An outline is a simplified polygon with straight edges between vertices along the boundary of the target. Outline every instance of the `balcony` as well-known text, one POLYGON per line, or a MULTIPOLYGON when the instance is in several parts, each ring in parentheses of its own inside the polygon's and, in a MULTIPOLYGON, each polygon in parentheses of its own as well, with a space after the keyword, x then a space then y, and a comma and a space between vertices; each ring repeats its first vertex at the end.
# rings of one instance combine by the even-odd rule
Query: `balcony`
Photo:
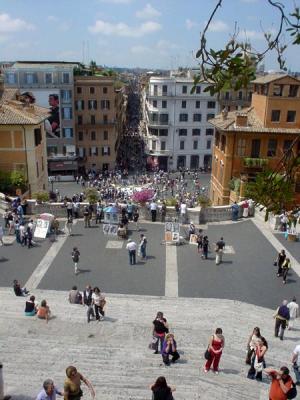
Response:
POLYGON ((154 156, 168 156, 172 155, 172 151, 170 150, 156 150, 146 149, 146 153, 149 155, 154 156))
POLYGON ((244 158, 243 160, 243 164, 246 169, 257 170, 261 170, 268 165, 269 160, 268 159, 260 158, 244 158))
POLYGON ((168 97, 173 97, 174 95, 173 93, 169 92, 156 92, 152 93, 147 93, 147 98, 168 97))

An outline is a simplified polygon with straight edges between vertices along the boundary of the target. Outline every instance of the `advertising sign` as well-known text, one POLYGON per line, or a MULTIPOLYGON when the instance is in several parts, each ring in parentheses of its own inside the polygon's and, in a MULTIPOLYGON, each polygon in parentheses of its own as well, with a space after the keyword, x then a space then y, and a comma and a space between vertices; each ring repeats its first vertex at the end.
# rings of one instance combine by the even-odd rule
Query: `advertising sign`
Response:
POLYGON ((50 113, 49 118, 45 120, 45 127, 47 138, 60 138, 60 117, 61 113, 60 104, 60 97, 59 90, 55 89, 48 89, 46 90, 42 89, 40 90, 32 90, 29 92, 22 93, 23 96, 28 94, 30 97, 30 101, 34 103, 38 106, 48 108, 50 113))
POLYGON ((117 231, 118 227, 117 225, 107 224, 103 224, 103 232, 106 236, 107 235, 117 236, 117 231))
POLYGON ((48 233, 50 221, 41 219, 37 219, 36 223, 36 227, 34 233, 34 237, 37 238, 46 238, 47 233, 48 233))

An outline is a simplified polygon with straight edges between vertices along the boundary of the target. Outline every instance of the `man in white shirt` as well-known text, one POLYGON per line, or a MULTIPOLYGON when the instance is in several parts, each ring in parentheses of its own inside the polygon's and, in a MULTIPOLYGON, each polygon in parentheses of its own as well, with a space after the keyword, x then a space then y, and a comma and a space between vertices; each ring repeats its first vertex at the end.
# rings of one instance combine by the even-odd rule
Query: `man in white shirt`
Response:
POLYGON ((299 306, 296 301, 296 297, 293 297, 292 301, 287 304, 287 306, 289 309, 290 314, 290 318, 288 326, 288 330, 291 330, 293 327, 295 319, 299 316, 299 306))
POLYGON ((292 356, 292 362, 295 375, 296 379, 296 385, 300 385, 300 373, 299 369, 300 365, 300 345, 297 345, 294 350, 292 356))
POLYGON ((180 207, 181 223, 185 223, 186 221, 186 216, 187 206, 185 202, 182 202, 180 206, 180 207))
POLYGON ((126 249, 128 250, 129 256, 129 264, 131 265, 135 265, 136 263, 136 254, 137 244, 133 241, 130 239, 128 239, 128 244, 127 242, 126 249))
POLYGON ((157 205, 154 199, 150 204, 150 209, 152 218, 152 222, 156 222, 157 209, 157 205))

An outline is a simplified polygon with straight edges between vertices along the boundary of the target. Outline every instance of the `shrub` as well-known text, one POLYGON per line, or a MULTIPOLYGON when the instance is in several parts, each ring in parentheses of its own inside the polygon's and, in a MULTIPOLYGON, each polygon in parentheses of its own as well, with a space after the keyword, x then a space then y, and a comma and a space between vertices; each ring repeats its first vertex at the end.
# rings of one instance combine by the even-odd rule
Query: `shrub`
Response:
POLYGON ((167 206, 175 206, 177 202, 177 199, 173 197, 172 198, 166 199, 165 202, 167 206))
POLYGON ((199 204, 202 208, 209 207, 211 205, 211 201, 207 196, 203 195, 199 196, 197 200, 199 204))
POLYGON ((49 193, 45 191, 38 191, 40 192, 33 193, 32 197, 38 201, 36 202, 45 202, 49 201, 49 193))
POLYGON ((87 188, 84 192, 86 198, 89 203, 94 204, 99 200, 99 195, 98 191, 94 188, 87 188))

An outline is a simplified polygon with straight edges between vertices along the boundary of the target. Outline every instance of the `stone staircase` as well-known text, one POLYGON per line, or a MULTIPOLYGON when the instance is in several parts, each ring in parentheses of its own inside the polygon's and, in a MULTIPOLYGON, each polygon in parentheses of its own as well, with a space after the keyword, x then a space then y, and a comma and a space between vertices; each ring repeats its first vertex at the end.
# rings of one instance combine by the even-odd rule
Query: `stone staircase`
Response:
MULTIPOLYGON (((159 375, 164 375, 171 386, 176 386, 175 400, 213 400, 251 400, 268 399, 268 377, 261 383, 246 379, 248 367, 244 363, 247 339, 254 326, 260 326, 263 334, 269 342, 269 350, 266 359, 268 365, 290 365, 291 353, 298 340, 297 331, 287 332, 287 339, 282 342, 273 337, 273 311, 230 300, 156 297, 117 295, 107 295, 106 321, 86 323, 86 309, 80 305, 72 305, 67 303, 67 292, 35 290, 34 294, 39 302, 46 298, 54 316, 48 324, 34 317, 25 317, 23 313, 25 299, 15 297, 10 288, 0 288, 0 347, 1 361, 4 366, 5 392, 20 400, 35 399, 44 379, 52 377, 59 388, 63 387, 65 368, 69 365, 75 365, 82 374, 90 379, 95 388, 97 400, 141 400, 152 399, 149 387, 159 375), (162 366, 161 355, 155 355, 147 348, 151 338, 151 323, 158 311, 163 311, 176 338, 181 358, 179 362, 169 367, 162 366), (204 361, 203 354, 207 345, 209 336, 216 327, 222 327, 226 340, 226 344, 220 366, 221 370, 218 377, 211 372, 205 374, 202 369, 204 361)), ((84 386, 84 399, 90 397, 84 386)))

